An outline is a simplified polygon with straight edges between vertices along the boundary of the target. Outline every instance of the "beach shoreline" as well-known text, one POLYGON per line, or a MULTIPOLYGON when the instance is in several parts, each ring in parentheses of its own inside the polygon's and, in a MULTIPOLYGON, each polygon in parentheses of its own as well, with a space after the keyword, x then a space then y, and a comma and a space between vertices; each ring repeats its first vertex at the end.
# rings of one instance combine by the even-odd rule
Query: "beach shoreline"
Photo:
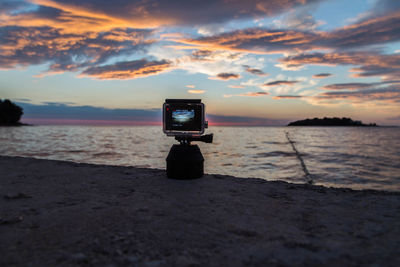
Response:
POLYGON ((164 170, 90 164, 19 157, 0 156, 0 255, 0 266, 23 266, 30 265, 47 266, 104 265, 115 266, 135 265, 142 266, 254 266, 367 265, 400 266, 400 192, 357 190, 273 181, 253 178, 246 179, 223 175, 206 174, 203 178, 192 180, 168 180, 164 170))

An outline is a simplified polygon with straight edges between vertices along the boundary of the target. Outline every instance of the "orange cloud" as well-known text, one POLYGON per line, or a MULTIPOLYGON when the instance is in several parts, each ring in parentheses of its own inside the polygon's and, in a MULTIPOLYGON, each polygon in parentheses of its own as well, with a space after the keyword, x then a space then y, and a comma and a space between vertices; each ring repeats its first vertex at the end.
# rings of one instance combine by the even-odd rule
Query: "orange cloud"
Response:
POLYGON ((261 91, 259 92, 248 92, 240 94, 226 94, 222 96, 226 98, 227 98, 235 96, 253 97, 255 97, 266 96, 270 94, 267 92, 261 91))
POLYGON ((354 48, 397 41, 400 40, 400 31, 397 25, 400 25, 400 12, 396 11, 379 17, 369 18, 357 23, 328 32, 321 32, 301 30, 283 29, 249 28, 195 39, 185 38, 178 38, 173 40, 181 45, 171 46, 180 49, 193 49, 209 51, 215 51, 220 50, 264 54, 275 53, 302 52, 319 49, 339 50, 343 49, 354 48))
POLYGON ((205 90, 189 90, 186 92, 193 94, 201 94, 205 93, 205 90))
POLYGON ((114 29, 105 33, 101 32, 91 32, 84 34, 66 34, 56 29, 47 27, 31 27, 27 28, 15 27, 6 27, 7 30, 2 32, 2 38, 0 38, 0 67, 5 68, 13 68, 19 65, 24 66, 51 62, 49 69, 44 73, 37 75, 37 77, 70 71, 81 71, 104 64, 110 59, 119 55, 130 54, 152 44, 153 40, 149 39, 151 32, 147 30, 119 29, 114 29))
POLYGON ((27 0, 40 7, 36 10, 27 12, 11 13, 4 12, 0 18, 1 21, 0 26, 9 25, 28 27, 32 26, 37 27, 43 27, 48 26, 56 28, 60 30, 64 33, 82 33, 86 31, 106 31, 115 28, 121 28, 152 29, 163 26, 170 25, 192 25, 202 23, 224 22, 234 19, 246 18, 276 14, 298 5, 302 5, 307 4, 308 0, 301 1, 297 0, 287 0, 284 5, 280 0, 272 0, 268 1, 268 5, 261 9, 258 1, 252 1, 230 0, 229 3, 224 0, 210 1, 200 1, 195 4, 183 5, 181 1, 176 0, 166 1, 157 1, 153 0, 145 1, 136 1, 114 0, 112 2, 97 0, 27 0))
POLYGON ((313 33, 300 32, 289 30, 270 30, 266 29, 250 28, 251 29, 240 30, 209 37, 204 37, 196 39, 175 39, 176 42, 186 45, 182 47, 174 46, 177 48, 187 48, 207 51, 226 50, 231 50, 240 52, 261 53, 259 54, 274 53, 280 53, 284 51, 291 50, 301 51, 316 47, 310 45, 311 41, 318 37, 313 33))
POLYGON ((241 85, 228 85, 228 87, 232 88, 241 89, 246 87, 242 85, 241 85))
POLYGON ((143 60, 138 60, 122 62, 119 62, 115 64, 97 67, 93 67, 89 68, 82 72, 82 76, 86 76, 93 77, 99 79, 133 79, 153 75, 161 73, 172 68, 171 62, 165 60, 159 61, 149 61, 142 59, 143 60))

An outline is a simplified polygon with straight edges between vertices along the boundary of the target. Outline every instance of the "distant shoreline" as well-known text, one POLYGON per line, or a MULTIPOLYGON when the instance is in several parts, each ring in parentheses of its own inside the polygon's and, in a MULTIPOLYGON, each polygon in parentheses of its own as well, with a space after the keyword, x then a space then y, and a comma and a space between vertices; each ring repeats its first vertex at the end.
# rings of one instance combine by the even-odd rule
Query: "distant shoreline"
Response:
POLYGON ((295 121, 288 124, 287 126, 313 126, 334 127, 377 127, 379 126, 375 123, 364 124, 362 121, 355 121, 350 118, 336 118, 338 117, 330 118, 325 117, 323 118, 317 118, 301 120, 295 121))

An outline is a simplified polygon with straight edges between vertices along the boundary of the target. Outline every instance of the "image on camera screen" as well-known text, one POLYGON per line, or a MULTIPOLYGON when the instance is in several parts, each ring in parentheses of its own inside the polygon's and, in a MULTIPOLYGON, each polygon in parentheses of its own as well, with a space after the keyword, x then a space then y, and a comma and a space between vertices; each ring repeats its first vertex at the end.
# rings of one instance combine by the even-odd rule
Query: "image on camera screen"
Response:
POLYGON ((175 127, 181 127, 192 122, 193 122, 195 115, 195 111, 193 110, 176 110, 172 111, 172 125, 175 127))

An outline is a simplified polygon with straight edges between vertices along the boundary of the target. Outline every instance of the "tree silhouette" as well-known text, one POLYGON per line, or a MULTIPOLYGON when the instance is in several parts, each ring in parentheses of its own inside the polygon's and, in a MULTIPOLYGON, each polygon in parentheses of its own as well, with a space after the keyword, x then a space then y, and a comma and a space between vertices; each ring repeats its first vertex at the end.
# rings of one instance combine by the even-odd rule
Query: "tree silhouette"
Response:
POLYGON ((3 100, 0 99, 0 125, 20 125, 19 121, 23 113, 23 109, 7 99, 3 100))

